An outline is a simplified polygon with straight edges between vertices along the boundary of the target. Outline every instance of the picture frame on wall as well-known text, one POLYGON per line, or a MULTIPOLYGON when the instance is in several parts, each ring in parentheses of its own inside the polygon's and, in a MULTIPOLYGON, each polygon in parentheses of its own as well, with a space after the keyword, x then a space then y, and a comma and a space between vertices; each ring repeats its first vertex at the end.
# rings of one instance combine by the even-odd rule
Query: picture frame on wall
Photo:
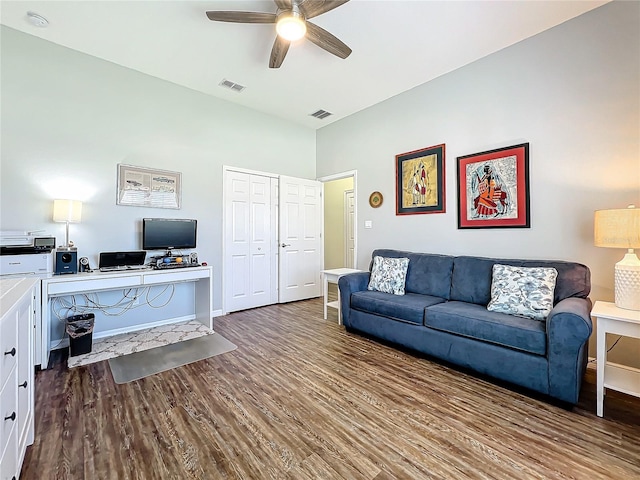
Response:
POLYGON ((445 212, 445 143, 421 149, 396 155, 396 215, 424 214, 445 212))
POLYGON ((503 148, 457 157, 458 229, 487 228, 530 228, 529 154, 529 142, 503 148))
POLYGON ((122 164, 118 164, 117 175, 117 193, 116 204, 121 205, 173 209, 181 209, 181 173, 177 172, 122 164))

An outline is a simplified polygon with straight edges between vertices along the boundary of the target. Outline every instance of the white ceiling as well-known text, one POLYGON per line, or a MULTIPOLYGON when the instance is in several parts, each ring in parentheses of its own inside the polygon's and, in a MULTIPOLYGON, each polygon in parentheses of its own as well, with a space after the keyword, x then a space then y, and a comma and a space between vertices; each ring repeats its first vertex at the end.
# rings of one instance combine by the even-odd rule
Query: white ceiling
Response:
POLYGON ((237 10, 275 13, 276 7, 272 0, 148 1, 2 1, 0 5, 0 23, 32 35, 195 90, 317 129, 557 25, 607 2, 603 1, 481 1, 355 0, 311 20, 347 44, 354 52, 344 61, 303 39, 292 46, 280 69, 268 69, 268 61, 275 35, 274 25, 211 22, 205 15, 206 10, 237 10), (50 23, 47 28, 37 28, 26 21, 26 11, 33 11, 47 18, 50 23), (219 86, 223 78, 247 86, 241 94, 219 86), (308 115, 320 108, 334 115, 320 121, 308 115))

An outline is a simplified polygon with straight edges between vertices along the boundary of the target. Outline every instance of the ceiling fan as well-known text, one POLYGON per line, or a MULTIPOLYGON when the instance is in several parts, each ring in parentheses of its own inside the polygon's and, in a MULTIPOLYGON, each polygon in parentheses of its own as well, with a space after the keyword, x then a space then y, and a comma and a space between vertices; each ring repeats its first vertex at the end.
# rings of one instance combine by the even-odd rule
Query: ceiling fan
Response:
POLYGON ((224 11, 207 11, 206 16, 213 21, 240 23, 275 23, 277 34, 271 53, 269 63, 269 68, 279 68, 282 64, 290 46, 291 42, 305 37, 321 48, 343 59, 348 57, 352 51, 349 47, 333 35, 320 27, 308 21, 310 19, 334 9, 348 2, 350 0, 274 0, 278 10, 275 14, 258 12, 224 11))

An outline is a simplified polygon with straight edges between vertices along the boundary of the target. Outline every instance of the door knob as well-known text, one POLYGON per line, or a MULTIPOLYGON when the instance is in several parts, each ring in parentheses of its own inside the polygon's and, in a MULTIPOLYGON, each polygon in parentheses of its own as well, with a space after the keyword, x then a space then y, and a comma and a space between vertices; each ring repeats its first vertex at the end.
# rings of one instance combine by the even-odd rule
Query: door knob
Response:
POLYGON ((282 248, 286 248, 287 247, 292 245, 288 244, 282 243, 281 246, 282 248))
POLYGON ((15 356, 16 352, 16 348, 14 346, 10 351, 4 352, 4 355, 8 355, 15 356))
POLYGON ((7 420, 15 421, 16 415, 15 411, 9 416, 4 417, 5 422, 7 420))
POLYGON ((26 380, 23 383, 18 385, 18 387, 21 387, 26 388, 28 384, 26 380))

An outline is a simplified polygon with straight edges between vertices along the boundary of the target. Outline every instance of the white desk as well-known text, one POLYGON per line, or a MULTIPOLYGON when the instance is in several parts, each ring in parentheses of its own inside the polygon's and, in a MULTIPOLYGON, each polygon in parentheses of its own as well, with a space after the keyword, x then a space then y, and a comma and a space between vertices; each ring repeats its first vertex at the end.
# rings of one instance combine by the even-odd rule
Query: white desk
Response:
POLYGON ((327 307, 337 308, 338 312, 338 324, 342 326, 342 321, 340 301, 340 293, 338 288, 338 300, 336 301, 328 302, 328 283, 334 283, 336 284, 341 276, 353 273, 362 272, 362 270, 346 268, 341 268, 337 269, 321 270, 323 281, 323 295, 324 315, 324 319, 327 320, 327 307))
POLYGON ((640 311, 628 310, 616 307, 614 303, 597 301, 591 313, 597 320, 597 416, 603 417, 605 388, 611 389, 635 396, 640 398, 640 370, 629 366, 607 362, 606 334, 608 333, 631 337, 640 338, 640 311))
POLYGON ((40 364, 42 369, 46 369, 49 363, 51 314, 50 301, 55 297, 76 295, 104 291, 109 291, 186 282, 195 282, 195 319, 213 330, 213 323, 211 314, 212 306, 212 267, 206 266, 199 267, 186 267, 178 269, 158 270, 140 270, 108 273, 98 272, 49 276, 42 280, 41 311, 40 329, 36 328, 36 364, 40 364))

